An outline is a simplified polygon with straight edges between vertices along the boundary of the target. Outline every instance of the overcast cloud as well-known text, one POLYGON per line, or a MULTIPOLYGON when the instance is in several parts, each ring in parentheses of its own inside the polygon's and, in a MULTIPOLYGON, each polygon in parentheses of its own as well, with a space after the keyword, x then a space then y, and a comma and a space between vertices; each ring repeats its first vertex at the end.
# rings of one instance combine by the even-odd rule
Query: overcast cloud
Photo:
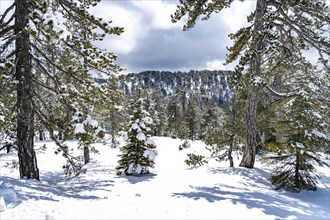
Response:
POLYGON ((125 68, 125 72, 137 72, 145 70, 166 70, 175 71, 179 70, 183 71, 193 69, 232 69, 232 65, 224 67, 222 64, 226 57, 226 47, 232 44, 227 34, 234 32, 240 27, 245 24, 246 19, 246 15, 250 14, 254 6, 255 1, 234 2, 231 8, 226 10, 219 14, 215 14, 207 21, 199 21, 195 27, 189 31, 182 31, 183 21, 173 24, 169 16, 175 11, 178 0, 167 1, 155 0, 103 0, 100 5, 93 9, 94 14, 112 21, 114 25, 123 26, 126 30, 121 36, 109 37, 99 45, 113 52, 118 56, 118 64, 125 68))
MULTIPOLYGON (((102 0, 100 4, 92 9, 92 13, 98 17, 113 21, 113 25, 124 27, 125 31, 121 36, 109 36, 102 42, 97 45, 114 53, 118 56, 117 62, 121 67, 126 69, 124 73, 134 72, 138 72, 146 70, 155 70, 186 71, 193 69, 233 69, 233 65, 224 67, 222 64, 226 57, 226 47, 232 44, 227 34, 234 32, 245 24, 246 16, 250 14, 255 5, 255 1, 235 1, 230 9, 225 10, 219 14, 215 14, 207 21, 199 21, 195 27, 189 31, 182 31, 184 20, 174 24, 171 21, 170 16, 175 10, 179 0, 102 0)), ((8 7, 12 0, 0 0, 0 12, 2 12, 8 7)))

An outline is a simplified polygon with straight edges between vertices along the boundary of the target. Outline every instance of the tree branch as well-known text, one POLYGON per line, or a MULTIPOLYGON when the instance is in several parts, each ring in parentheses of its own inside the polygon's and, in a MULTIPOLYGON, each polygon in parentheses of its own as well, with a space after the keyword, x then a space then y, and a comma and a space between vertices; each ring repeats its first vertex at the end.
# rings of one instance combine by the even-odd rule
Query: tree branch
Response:
POLYGON ((283 93, 277 92, 270 87, 269 85, 265 84, 263 87, 263 91, 269 96, 274 98, 279 99, 289 98, 297 95, 298 93, 296 91, 287 93, 283 93))

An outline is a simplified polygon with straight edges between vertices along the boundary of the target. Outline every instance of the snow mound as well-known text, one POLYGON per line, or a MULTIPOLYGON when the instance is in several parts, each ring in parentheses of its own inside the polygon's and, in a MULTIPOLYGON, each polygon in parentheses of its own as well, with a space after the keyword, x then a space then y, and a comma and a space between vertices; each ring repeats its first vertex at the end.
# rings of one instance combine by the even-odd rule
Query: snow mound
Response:
POLYGON ((0 200, 0 212, 7 210, 6 209, 6 204, 4 199, 1 195, 0 200))
POLYGON ((17 195, 14 190, 10 189, 0 189, 0 196, 1 194, 0 201, 0 211, 3 211, 7 209, 8 208, 12 208, 16 206, 17 202, 17 195))

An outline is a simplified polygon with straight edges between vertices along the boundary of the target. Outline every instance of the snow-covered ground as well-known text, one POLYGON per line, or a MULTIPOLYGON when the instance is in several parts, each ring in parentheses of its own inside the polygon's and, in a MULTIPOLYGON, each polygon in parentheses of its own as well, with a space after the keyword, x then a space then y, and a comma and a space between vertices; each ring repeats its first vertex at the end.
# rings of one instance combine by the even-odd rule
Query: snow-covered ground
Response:
MULTIPOLYGON (((199 141, 192 142, 191 148, 179 151, 178 147, 184 141, 176 139, 161 137, 154 137, 159 154, 156 160, 156 165, 151 174, 146 176, 134 177, 117 176, 115 170, 119 150, 102 144, 95 144, 96 148, 100 151, 100 155, 92 155, 93 161, 87 166, 88 172, 77 178, 65 178, 61 167, 65 162, 63 158, 54 154, 55 146, 53 142, 37 142, 38 163, 41 181, 19 179, 19 170, 5 165, 17 159, 17 155, 14 151, 8 154, 1 152, 0 159, 0 192, 5 201, 0 199, 0 208, 6 209, 0 213, 0 219, 146 219, 329 219, 330 177, 329 168, 318 168, 324 175, 318 186, 318 192, 304 191, 297 193, 288 192, 283 190, 276 191, 268 180, 270 169, 257 162, 255 169, 235 168, 228 168, 229 162, 221 163, 211 160, 205 166, 190 170, 184 162, 187 158, 187 154, 192 152, 206 156, 211 154, 205 148, 203 143, 199 141), (47 151, 42 151, 41 146, 47 144, 47 151)), ((77 142, 69 142, 72 147, 77 142)), ((240 161, 236 158, 236 167, 240 161)))

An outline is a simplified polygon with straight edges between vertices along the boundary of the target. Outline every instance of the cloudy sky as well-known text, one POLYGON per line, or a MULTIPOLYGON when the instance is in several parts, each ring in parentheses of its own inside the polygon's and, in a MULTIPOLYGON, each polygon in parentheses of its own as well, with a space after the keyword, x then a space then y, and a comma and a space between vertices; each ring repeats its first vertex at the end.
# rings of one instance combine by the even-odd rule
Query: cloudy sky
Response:
POLYGON ((231 8, 225 10, 219 14, 215 14, 207 21, 200 21, 194 28, 189 31, 182 31, 183 21, 175 24, 171 23, 170 15, 175 11, 178 0, 102 0, 101 4, 94 9, 94 14, 107 19, 112 20, 114 25, 125 27, 125 32, 119 37, 110 37, 100 44, 101 47, 106 48, 115 53, 118 57, 118 64, 125 68, 127 72, 137 72, 145 70, 159 70, 182 71, 194 69, 232 69, 232 66, 223 66, 222 64, 226 56, 226 46, 230 46, 231 42, 228 36, 229 33, 234 32, 240 27, 245 24, 246 18, 253 8, 256 1, 234 2, 231 8))
MULTIPOLYGON (((92 10, 92 13, 107 20, 112 20, 114 25, 120 26, 124 27, 125 31, 122 35, 109 37, 98 45, 114 53, 118 56, 117 63, 124 68, 126 73, 148 70, 152 70, 187 71, 193 69, 233 69, 233 65, 225 66, 222 65, 227 53, 226 47, 232 44, 227 34, 234 32, 240 27, 245 24, 246 16, 250 13, 255 5, 255 0, 239 1, 235 1, 230 9, 226 9, 219 14, 215 14, 207 21, 199 21, 195 27, 189 31, 182 31, 183 21, 173 24, 169 16, 175 11, 178 0, 102 0, 100 4, 92 10)), ((12 0, 0 0, 0 12, 4 11, 12 0)))

